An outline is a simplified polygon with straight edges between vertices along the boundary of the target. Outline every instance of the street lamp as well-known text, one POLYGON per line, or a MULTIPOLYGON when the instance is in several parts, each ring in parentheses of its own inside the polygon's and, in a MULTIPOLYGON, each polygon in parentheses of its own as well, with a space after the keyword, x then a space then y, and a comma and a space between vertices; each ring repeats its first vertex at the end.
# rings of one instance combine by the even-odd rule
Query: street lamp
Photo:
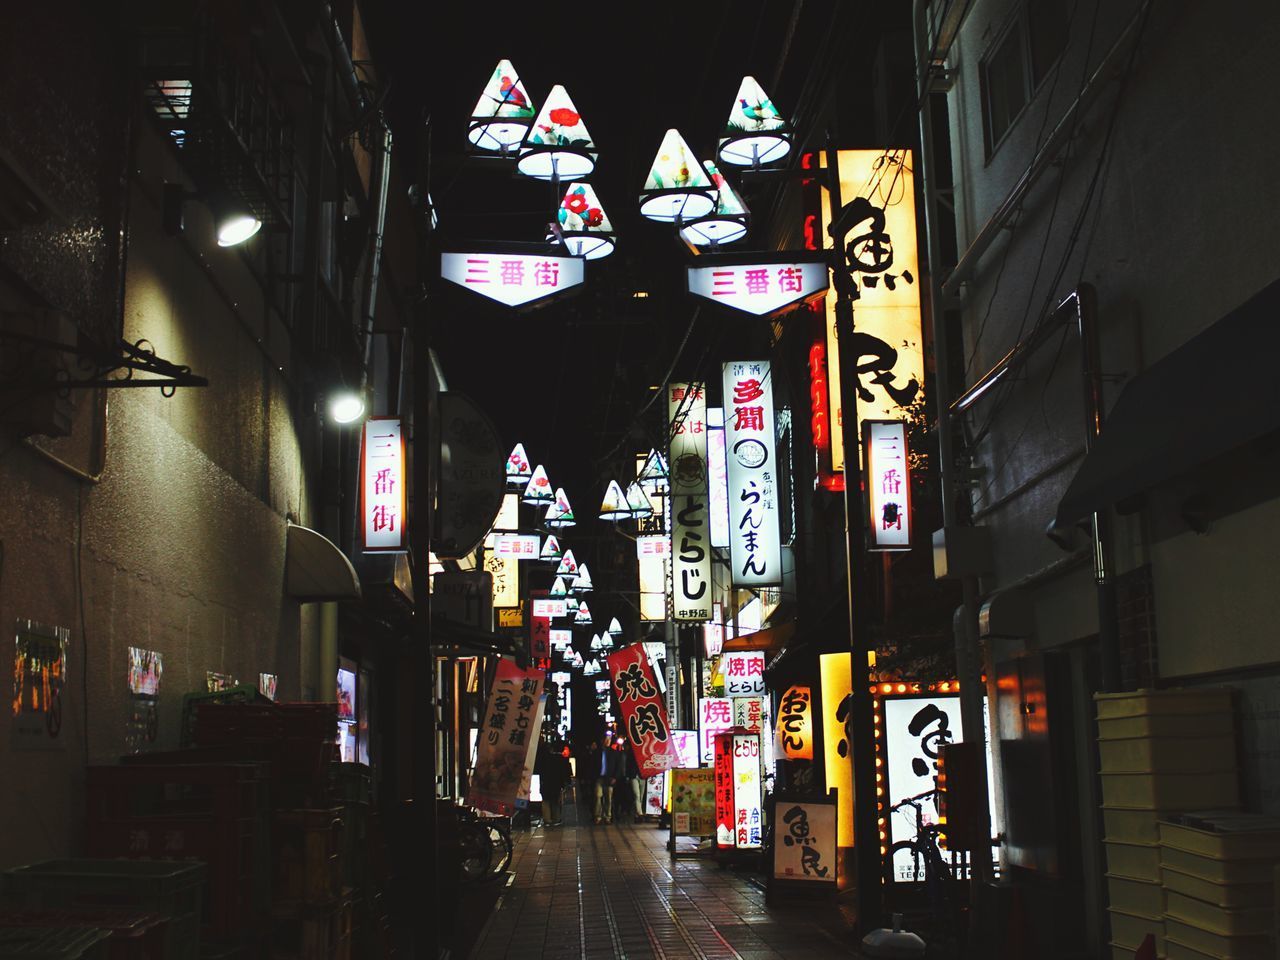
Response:
POLYGON ((557 222, 553 227, 553 235, 561 240, 572 255, 581 256, 585 259, 599 259, 610 255, 615 249, 615 232, 603 207, 589 183, 576 182, 569 185, 557 211, 557 222))
POLYGON ((506 155, 523 141, 534 117, 535 111, 516 70, 508 59, 500 60, 473 111, 467 134, 468 141, 478 150, 506 155))
POLYGON ((716 206, 710 214, 681 225, 681 237, 690 245, 696 247, 710 246, 715 247, 742 239, 746 234, 750 215, 745 204, 712 161, 707 161, 704 165, 711 176, 717 192, 716 206))
POLYGON ((355 422, 363 417, 366 409, 364 398, 356 391, 344 390, 330 396, 328 403, 329 419, 338 424, 347 424, 355 422))
POLYGON ((653 162, 640 197, 640 212, 647 218, 662 222, 681 222, 696 219, 710 214, 715 209, 715 186, 709 175, 677 129, 668 129, 653 162))
POLYGON ((556 182, 563 180, 578 180, 588 176, 593 172, 598 151, 579 113, 562 85, 556 85, 552 89, 540 112, 526 133, 516 163, 516 170, 524 176, 556 182))
POLYGON ((572 508, 563 488, 557 488, 554 500, 549 507, 544 518, 544 522, 548 528, 563 528, 573 526, 576 522, 572 508))
POLYGON ((718 148, 719 158, 723 163, 759 169, 762 165, 779 163, 791 151, 793 130, 753 76, 744 76, 718 148))
POLYGON ((616 521, 630 519, 632 514, 628 507, 626 495, 616 480, 610 480, 603 499, 599 516, 601 520, 616 521))
POLYGON ((532 475, 532 470, 529 460, 522 443, 517 443, 508 457, 505 470, 506 482, 509 487, 520 488, 526 487, 532 475))
POLYGON ((653 510, 650 500, 638 481, 632 481, 628 486, 625 497, 628 510, 632 519, 642 520, 652 516, 653 510))
POLYGON ((554 502, 554 494, 545 470, 541 464, 535 467, 530 479, 522 495, 522 502, 535 507, 546 507, 554 502))

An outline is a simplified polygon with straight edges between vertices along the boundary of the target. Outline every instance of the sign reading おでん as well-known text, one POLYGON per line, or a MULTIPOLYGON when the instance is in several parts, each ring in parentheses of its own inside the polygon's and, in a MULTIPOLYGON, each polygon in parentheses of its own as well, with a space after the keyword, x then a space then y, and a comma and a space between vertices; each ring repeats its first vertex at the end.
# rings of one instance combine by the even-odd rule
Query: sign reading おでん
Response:
POLYGON ((406 550, 405 539, 406 500, 405 481, 405 451, 400 419, 395 417, 372 417, 364 423, 360 456, 361 489, 360 502, 363 548, 365 552, 402 552, 406 550))
POLYGON ((665 705, 642 644, 633 644, 609 655, 607 661, 615 696, 622 714, 622 722, 642 776, 648 777, 679 765, 679 757, 672 738, 665 705))
POLYGON ((728 483, 730 545, 732 581, 735 586, 774 586, 782 583, 777 470, 775 451, 775 426, 769 361, 732 361, 723 365, 724 426, 728 483))
POLYGON ((559 295, 582 283, 584 277, 583 260, 577 257, 540 254, 525 254, 489 252, 467 253, 446 252, 441 254, 441 274, 443 278, 496 302, 512 307, 524 306, 559 295))

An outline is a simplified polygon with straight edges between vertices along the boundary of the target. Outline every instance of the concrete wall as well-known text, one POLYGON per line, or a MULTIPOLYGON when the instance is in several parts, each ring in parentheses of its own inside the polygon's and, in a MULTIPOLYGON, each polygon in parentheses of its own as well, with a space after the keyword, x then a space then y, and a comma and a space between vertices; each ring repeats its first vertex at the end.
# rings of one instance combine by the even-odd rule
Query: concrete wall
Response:
MULTIPOLYGON (((182 176, 169 150, 142 124, 132 191, 123 329, 126 341, 149 340, 158 355, 210 379, 207 388, 181 388, 169 399, 153 388, 110 390, 105 466, 98 484, 79 480, 17 443, 0 460, 0 537, 4 548, 0 582, 0 622, 7 631, 17 616, 68 627, 72 634, 61 748, 45 752, 12 750, 8 728, 0 734, 0 762, 10 788, 0 792, 0 868, 77 851, 83 829, 82 765, 113 762, 131 746, 127 648, 135 645, 164 655, 157 738, 147 750, 177 747, 182 694, 205 689, 205 671, 216 671, 256 685, 260 671, 278 674, 280 699, 299 698, 301 658, 315 640, 315 619, 283 592, 286 515, 306 525, 313 507, 308 471, 315 420, 299 416, 287 358, 291 349, 238 251, 217 249, 203 208, 189 204, 183 237, 169 237, 160 229, 160 183, 182 176)), ((93 403, 80 403, 79 417, 92 417, 93 403)), ((58 449, 62 456, 83 459, 83 451, 58 449)))

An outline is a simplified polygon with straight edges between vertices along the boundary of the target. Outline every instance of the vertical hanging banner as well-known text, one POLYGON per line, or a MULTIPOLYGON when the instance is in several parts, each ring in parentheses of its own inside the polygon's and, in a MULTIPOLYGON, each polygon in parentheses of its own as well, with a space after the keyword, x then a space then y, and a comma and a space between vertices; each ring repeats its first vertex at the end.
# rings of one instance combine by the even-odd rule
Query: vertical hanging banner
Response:
POLYGON ((549 591, 545 590, 530 590, 530 613, 529 617, 530 631, 530 655, 535 661, 544 658, 551 657, 551 617, 548 611, 540 609, 539 603, 547 598, 549 591))
POLYGON ((540 669, 522 670, 512 662, 504 658, 499 660, 477 743, 477 756, 468 794, 468 803, 476 808, 504 815, 513 814, 527 758, 530 738, 536 740, 539 732, 534 721, 542 693, 544 674, 540 669))
POLYGON ((405 530, 406 513, 405 450, 400 418, 395 417, 371 417, 364 424, 360 454, 360 506, 363 547, 364 552, 402 552, 406 551, 405 530))
POLYGON ((622 722, 642 776, 647 777, 679 766, 679 757, 671 732, 666 708, 647 657, 643 644, 633 644, 611 654, 606 658, 612 679, 613 691, 622 713, 622 722))
POLYGON ((672 550, 673 554, 672 583, 674 620, 701 622, 710 620, 712 595, 712 563, 707 468, 707 438, 705 389, 702 383, 670 383, 668 387, 668 419, 670 424, 669 479, 673 520, 672 550))
POLYGON ((856 364, 859 411, 872 419, 900 417, 920 396, 924 380, 916 216, 912 151, 904 149, 882 150, 839 150, 837 156, 841 209, 832 212, 828 194, 822 195, 821 226, 825 245, 838 247, 859 295, 854 305, 854 343, 838 344, 835 335, 835 296, 826 297, 828 384, 830 398, 832 470, 844 470, 839 364, 844 360, 856 364), (837 236, 833 239, 827 230, 833 226, 837 236))
POLYGON ((733 738, 731 732, 716 735, 713 742, 714 758, 716 838, 717 847, 732 848, 734 844, 734 783, 733 738))
POLYGON ((724 426, 728 483, 730 550, 733 585, 751 587, 782 585, 782 578, 775 431, 770 365, 768 361, 732 361, 723 366, 724 426))
POLYGON ((906 429, 905 421, 879 421, 863 420, 862 427, 869 513, 870 550, 887 551, 904 551, 910 549, 910 483, 906 429))

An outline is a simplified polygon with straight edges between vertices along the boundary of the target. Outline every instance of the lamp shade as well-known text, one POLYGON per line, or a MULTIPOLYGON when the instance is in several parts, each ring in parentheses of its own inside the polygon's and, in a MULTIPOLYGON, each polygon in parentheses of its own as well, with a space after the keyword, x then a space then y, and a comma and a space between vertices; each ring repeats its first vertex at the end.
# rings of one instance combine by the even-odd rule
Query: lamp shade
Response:
POLYGON ((561 528, 575 525, 574 513, 563 488, 557 488, 554 500, 549 507, 547 513, 544 517, 544 521, 548 527, 561 528))
POLYGON ((487 152, 507 153, 519 146, 526 136, 535 114, 535 108, 510 60, 499 60, 472 113, 467 134, 468 140, 475 149, 487 152))
POLYGON ((633 481, 628 487, 626 493, 626 502, 632 518, 638 520, 645 519, 653 515, 653 509, 647 495, 638 481, 633 481))
POLYGON ((610 620, 607 630, 608 634, 614 637, 621 636, 623 632, 621 625, 618 619, 615 617, 610 620))
POLYGON ((669 473, 666 460, 659 450, 652 448, 640 471, 637 479, 642 483, 664 480, 668 479, 669 473))
POLYGON ((603 647, 603 641, 599 635, 593 635, 589 648, 593 652, 601 650, 603 647))
POLYGON ((587 604, 584 602, 579 602, 577 611, 574 622, 581 625, 590 625, 592 622, 591 614, 587 604))
POLYGON ((792 129, 754 78, 746 75, 742 81, 718 149, 719 159, 726 164, 755 167, 780 162, 791 151, 792 129))
POLYGON ((665 222, 693 220, 711 213, 715 205, 715 189, 712 180, 678 131, 670 128, 664 136, 640 196, 640 212, 649 219, 665 222))
POLYGON ((632 516, 627 504, 626 497, 621 487, 616 480, 611 480, 604 496, 601 507, 600 519, 614 521, 626 520, 632 516))
POLYGON ((557 211, 559 235, 571 254, 589 259, 600 259, 612 253, 615 246, 615 233, 611 223, 591 185, 584 182, 576 182, 569 185, 557 211))
POLYGON ((517 161, 517 171, 523 175, 538 179, 567 181, 580 179, 590 175, 594 169, 598 151, 579 114, 563 85, 555 85, 524 138, 517 161))
POLYGON ((695 246, 710 246, 731 243, 746 236, 749 214, 743 201, 712 161, 704 164, 717 188, 717 201, 715 209, 709 214, 682 226, 681 235, 689 243, 695 246))
POLYGON ((576 576, 578 569, 578 565, 574 556, 572 550, 565 550, 558 566, 555 572, 555 576, 566 576, 571 577, 576 576))
POLYGON ((574 577, 570 585, 571 590, 579 593, 588 592, 593 590, 593 583, 586 562, 579 565, 578 572, 574 577))
POLYGON ((527 504, 538 506, 548 506, 554 502, 555 497, 547 475, 542 465, 537 465, 534 470, 522 496, 522 501, 527 504))
POLYGON ((558 540, 554 535, 548 535, 544 541, 539 556, 539 561, 559 561, 562 556, 562 550, 558 540))
POLYGON ((568 585, 563 577, 556 577, 547 595, 551 598, 559 599, 568 597, 568 585))
POLYGON ((505 468, 506 482, 510 487, 526 487, 532 475, 532 468, 522 443, 517 443, 508 457, 505 468))

